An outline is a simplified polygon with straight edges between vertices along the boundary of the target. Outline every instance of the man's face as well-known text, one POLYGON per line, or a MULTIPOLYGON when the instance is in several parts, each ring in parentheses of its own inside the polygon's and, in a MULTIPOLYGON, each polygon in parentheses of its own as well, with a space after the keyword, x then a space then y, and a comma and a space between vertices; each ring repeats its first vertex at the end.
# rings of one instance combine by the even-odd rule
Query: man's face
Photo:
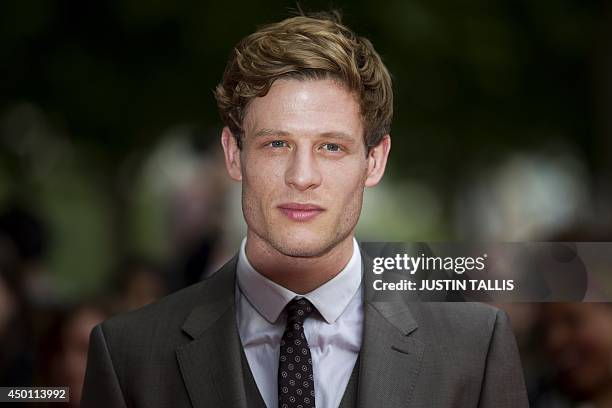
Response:
POLYGON ((241 152, 237 147, 228 129, 224 129, 223 142, 228 170, 233 179, 242 180, 242 208, 248 228, 248 239, 260 240, 284 255, 302 257, 313 257, 323 255, 343 241, 351 237, 360 215, 364 186, 376 184, 382 176, 390 139, 385 137, 384 160, 376 157, 376 152, 367 155, 363 137, 363 126, 357 98, 342 86, 331 80, 276 80, 267 95, 256 98, 249 104, 243 126, 245 131, 241 152))

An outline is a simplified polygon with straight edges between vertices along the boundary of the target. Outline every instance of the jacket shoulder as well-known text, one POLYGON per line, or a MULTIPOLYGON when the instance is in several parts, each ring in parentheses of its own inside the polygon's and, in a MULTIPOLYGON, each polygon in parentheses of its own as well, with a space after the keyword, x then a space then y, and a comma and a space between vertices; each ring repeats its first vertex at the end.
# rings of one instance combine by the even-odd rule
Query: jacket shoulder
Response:
POLYGON ((504 324, 508 322, 507 314, 502 310, 494 306, 477 302, 416 302, 410 305, 410 309, 419 326, 419 330, 424 331, 426 336, 433 336, 438 337, 442 334, 455 342, 464 341, 471 343, 481 343, 488 344, 497 322, 501 320, 504 324))
POLYGON ((113 337, 119 335, 123 337, 127 334, 147 339, 147 336, 180 332, 181 327, 194 308, 213 302, 223 297, 233 296, 235 264, 235 257, 212 275, 204 280, 177 291, 141 308, 114 316, 101 323, 102 329, 106 337, 113 337))

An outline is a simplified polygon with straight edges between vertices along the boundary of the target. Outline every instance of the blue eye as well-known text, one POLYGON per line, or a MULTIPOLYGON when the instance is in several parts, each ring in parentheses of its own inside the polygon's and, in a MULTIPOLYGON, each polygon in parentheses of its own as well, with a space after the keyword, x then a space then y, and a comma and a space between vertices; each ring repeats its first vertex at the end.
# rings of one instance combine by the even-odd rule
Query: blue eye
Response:
POLYGON ((324 145, 328 151, 333 152, 337 152, 341 150, 339 145, 332 143, 327 143, 324 145))
POLYGON ((284 141, 276 140, 269 143, 271 147, 275 147, 276 148, 281 147, 285 147, 285 143, 284 141))

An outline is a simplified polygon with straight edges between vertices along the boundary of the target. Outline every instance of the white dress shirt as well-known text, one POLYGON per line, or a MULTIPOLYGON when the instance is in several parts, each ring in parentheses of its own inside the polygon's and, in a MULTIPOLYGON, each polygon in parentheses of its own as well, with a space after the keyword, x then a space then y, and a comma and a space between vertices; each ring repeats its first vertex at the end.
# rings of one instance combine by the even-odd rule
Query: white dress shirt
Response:
POLYGON ((336 408, 340 404, 361 347, 363 326, 362 262, 359 247, 355 239, 352 257, 344 269, 332 279, 308 294, 299 295, 279 285, 257 272, 248 261, 245 250, 246 238, 242 242, 237 266, 236 315, 239 334, 254 380, 265 403, 268 408, 278 408, 278 385, 277 381, 280 343, 286 324, 286 314, 283 310, 289 301, 296 297, 305 297, 315 306, 318 312, 310 315, 304 323, 304 330, 312 356, 315 391, 315 401, 317 408, 336 408))

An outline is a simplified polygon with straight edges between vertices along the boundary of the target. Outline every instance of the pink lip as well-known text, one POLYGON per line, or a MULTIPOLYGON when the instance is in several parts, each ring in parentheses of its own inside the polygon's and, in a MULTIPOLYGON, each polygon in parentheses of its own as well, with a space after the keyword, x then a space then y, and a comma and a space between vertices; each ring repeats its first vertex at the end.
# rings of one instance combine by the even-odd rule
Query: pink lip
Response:
POLYGON ((291 203, 286 203, 278 206, 279 210, 286 216, 291 219, 295 221, 307 221, 312 219, 324 211, 324 209, 316 205, 309 204, 291 203))

